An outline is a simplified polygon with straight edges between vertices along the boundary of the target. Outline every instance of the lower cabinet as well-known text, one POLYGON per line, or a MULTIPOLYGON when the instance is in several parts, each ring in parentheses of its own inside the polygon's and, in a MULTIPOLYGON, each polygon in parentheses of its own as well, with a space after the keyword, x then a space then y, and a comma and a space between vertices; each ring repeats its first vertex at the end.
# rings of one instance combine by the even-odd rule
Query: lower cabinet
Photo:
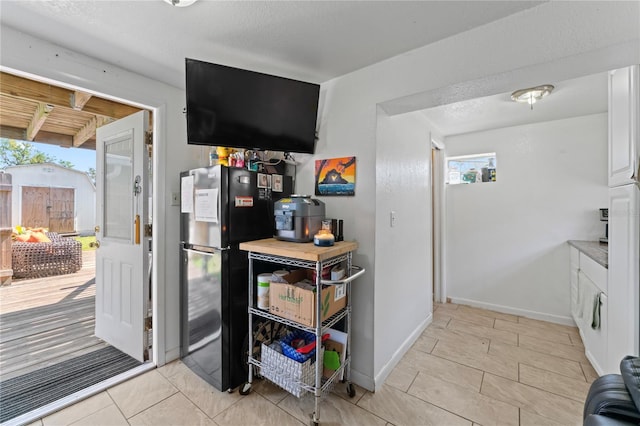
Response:
POLYGON ((585 354, 598 374, 603 375, 607 367, 608 321, 608 309, 606 268, 598 264, 575 248, 571 247, 572 252, 571 279, 570 288, 571 310, 574 321, 579 329, 585 348, 585 354))

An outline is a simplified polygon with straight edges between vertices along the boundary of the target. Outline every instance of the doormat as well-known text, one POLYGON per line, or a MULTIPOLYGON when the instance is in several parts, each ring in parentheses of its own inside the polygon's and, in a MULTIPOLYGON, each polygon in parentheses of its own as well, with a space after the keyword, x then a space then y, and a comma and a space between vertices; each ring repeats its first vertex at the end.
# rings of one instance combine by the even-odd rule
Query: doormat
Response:
POLYGON ((16 377, 0 382, 0 423, 29 412, 141 365, 142 363, 112 347, 108 346, 93 352, 86 354, 16 377))

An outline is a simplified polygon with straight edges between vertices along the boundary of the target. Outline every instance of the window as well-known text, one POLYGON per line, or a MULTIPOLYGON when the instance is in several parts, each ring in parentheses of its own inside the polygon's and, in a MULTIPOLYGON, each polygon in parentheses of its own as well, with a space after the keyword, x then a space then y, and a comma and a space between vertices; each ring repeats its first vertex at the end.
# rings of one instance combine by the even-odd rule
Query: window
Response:
POLYGON ((446 162, 447 168, 446 183, 453 185, 458 184, 466 184, 486 182, 496 182, 496 153, 479 154, 451 157, 447 157, 446 162))

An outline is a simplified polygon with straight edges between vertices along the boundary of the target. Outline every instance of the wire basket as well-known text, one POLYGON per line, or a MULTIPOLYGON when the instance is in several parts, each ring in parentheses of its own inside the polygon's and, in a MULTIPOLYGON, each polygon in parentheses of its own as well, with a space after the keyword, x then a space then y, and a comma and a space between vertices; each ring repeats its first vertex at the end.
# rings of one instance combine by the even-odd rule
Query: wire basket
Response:
POLYGON ((315 375, 316 371, 315 364, 315 357, 310 357, 304 362, 299 362, 294 360, 263 344, 261 358, 261 375, 272 382, 284 389, 296 397, 300 397, 308 391, 305 387, 309 388, 315 386, 315 375))

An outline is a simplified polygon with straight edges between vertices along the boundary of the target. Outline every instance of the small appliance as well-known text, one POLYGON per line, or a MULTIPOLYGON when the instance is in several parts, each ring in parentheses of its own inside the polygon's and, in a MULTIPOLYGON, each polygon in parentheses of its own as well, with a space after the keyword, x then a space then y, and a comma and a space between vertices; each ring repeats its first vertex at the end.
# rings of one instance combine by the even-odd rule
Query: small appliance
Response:
POLYGON ((605 222, 605 237, 598 239, 602 243, 608 243, 608 208, 601 208, 600 211, 600 221, 605 222))
POLYGON ((316 199, 312 199, 310 195, 291 195, 291 197, 281 199, 274 204, 274 213, 276 233, 275 238, 279 240, 298 242, 308 242, 312 241, 315 234, 321 229, 322 221, 325 215, 325 204, 321 201, 316 199))

